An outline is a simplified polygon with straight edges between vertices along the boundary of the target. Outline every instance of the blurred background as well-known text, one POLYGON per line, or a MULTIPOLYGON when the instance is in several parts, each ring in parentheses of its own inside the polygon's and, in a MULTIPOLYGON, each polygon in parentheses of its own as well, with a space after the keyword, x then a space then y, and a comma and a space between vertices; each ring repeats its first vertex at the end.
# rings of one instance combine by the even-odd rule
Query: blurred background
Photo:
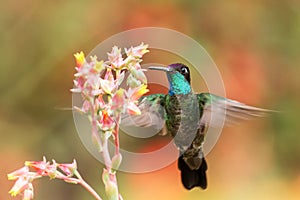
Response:
MULTIPOLYGON (((151 26, 170 28, 188 35, 196 40, 206 49, 218 66, 224 81, 228 97, 253 105, 283 111, 265 118, 246 122, 234 127, 225 128, 215 148, 207 157, 209 167, 208 174, 209 187, 205 192, 199 189, 187 191, 181 185, 179 172, 175 163, 159 171, 145 174, 134 174, 118 173, 120 191, 125 199, 189 199, 231 200, 248 199, 300 199, 300 122, 300 75, 300 2, 296 0, 275 1, 269 0, 240 1, 236 0, 223 1, 217 0, 190 1, 178 0, 152 1, 142 2, 137 0, 67 1, 58 0, 50 1, 22 0, 1 1, 0 14, 0 137, 0 199, 14 199, 7 194, 14 181, 7 181, 6 174, 23 166, 25 160, 41 160, 43 155, 58 162, 71 162, 74 157, 83 176, 98 192, 103 193, 99 162, 91 156, 80 141, 75 128, 71 112, 59 109, 72 107, 70 88, 72 84, 75 62, 72 54, 79 51, 90 52, 98 43, 119 32, 133 28, 151 26)), ((45 178, 34 182, 35 190, 35 199, 93 199, 81 186, 66 184, 59 180, 49 180, 45 178)), ((164 143, 164 138, 131 144, 138 150, 143 151, 149 150, 164 143)), ((195 80, 192 85, 197 88, 195 80)))

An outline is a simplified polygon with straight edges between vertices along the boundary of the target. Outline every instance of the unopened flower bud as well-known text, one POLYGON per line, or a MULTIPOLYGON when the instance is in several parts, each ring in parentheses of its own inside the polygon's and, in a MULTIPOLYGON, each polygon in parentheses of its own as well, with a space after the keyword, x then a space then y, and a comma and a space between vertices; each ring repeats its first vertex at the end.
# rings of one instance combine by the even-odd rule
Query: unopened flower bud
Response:
POLYGON ((106 169, 103 169, 102 179, 105 186, 105 190, 108 198, 110 200, 118 200, 118 189, 117 185, 115 181, 111 180, 111 175, 113 175, 114 174, 110 174, 106 169))
POLYGON ((119 167, 121 163, 122 159, 122 155, 120 153, 116 155, 112 158, 112 169, 114 170, 118 170, 119 167))
POLYGON ((77 169, 77 164, 75 158, 72 163, 60 164, 58 164, 59 169, 60 169, 68 176, 72 176, 75 172, 77 169))

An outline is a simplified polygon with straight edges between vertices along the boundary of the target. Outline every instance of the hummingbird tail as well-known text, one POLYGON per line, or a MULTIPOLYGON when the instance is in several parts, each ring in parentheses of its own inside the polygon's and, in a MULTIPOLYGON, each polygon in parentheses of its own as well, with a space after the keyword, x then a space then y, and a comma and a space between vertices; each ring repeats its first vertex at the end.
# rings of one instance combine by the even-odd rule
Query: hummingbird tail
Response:
POLYGON ((207 164, 204 157, 202 158, 202 162, 199 168, 195 170, 191 170, 184 160, 182 154, 178 159, 178 168, 180 169, 181 173, 181 177, 182 183, 186 189, 190 190, 191 189, 197 186, 201 187, 202 189, 206 189, 207 187, 207 180, 206 176, 207 164))

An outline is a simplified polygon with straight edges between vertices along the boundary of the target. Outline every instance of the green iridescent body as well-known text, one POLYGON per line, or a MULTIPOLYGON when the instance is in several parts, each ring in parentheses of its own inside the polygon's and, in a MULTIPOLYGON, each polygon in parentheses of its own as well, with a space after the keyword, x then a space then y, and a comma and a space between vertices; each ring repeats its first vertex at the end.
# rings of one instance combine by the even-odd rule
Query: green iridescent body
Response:
POLYGON ((166 95, 165 103, 166 117, 166 126, 169 134, 174 137, 174 141, 187 163, 192 169, 198 169, 201 163, 200 160, 201 156, 202 144, 204 141, 204 134, 206 133, 200 131, 199 125, 200 113, 201 108, 199 107, 197 95, 192 93, 182 94, 166 95), (197 161, 196 163, 195 158, 197 161))

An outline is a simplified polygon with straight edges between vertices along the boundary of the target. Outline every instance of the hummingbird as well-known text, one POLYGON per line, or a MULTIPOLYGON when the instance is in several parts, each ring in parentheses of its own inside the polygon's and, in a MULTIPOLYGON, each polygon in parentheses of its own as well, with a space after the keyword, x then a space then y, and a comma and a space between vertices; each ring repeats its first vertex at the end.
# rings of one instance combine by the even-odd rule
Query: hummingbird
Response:
POLYGON ((168 78, 169 88, 168 94, 155 94, 144 96, 139 99, 138 106, 141 111, 141 115, 129 116, 129 115, 122 117, 122 123, 142 127, 156 126, 160 129, 160 134, 164 135, 168 134, 172 136, 175 144, 179 151, 178 168, 181 173, 181 181, 184 187, 189 190, 195 187, 199 187, 203 189, 207 189, 207 179, 206 172, 208 168, 203 151, 203 146, 206 134, 209 127, 222 127, 224 120, 211 120, 213 116, 224 116, 226 125, 233 124, 239 120, 262 116, 270 110, 249 106, 242 103, 209 93, 194 93, 191 86, 191 76, 189 68, 185 65, 181 63, 175 63, 164 67, 152 66, 147 68, 153 70, 157 70, 165 72, 168 78), (158 125, 163 121, 163 126, 158 125))

